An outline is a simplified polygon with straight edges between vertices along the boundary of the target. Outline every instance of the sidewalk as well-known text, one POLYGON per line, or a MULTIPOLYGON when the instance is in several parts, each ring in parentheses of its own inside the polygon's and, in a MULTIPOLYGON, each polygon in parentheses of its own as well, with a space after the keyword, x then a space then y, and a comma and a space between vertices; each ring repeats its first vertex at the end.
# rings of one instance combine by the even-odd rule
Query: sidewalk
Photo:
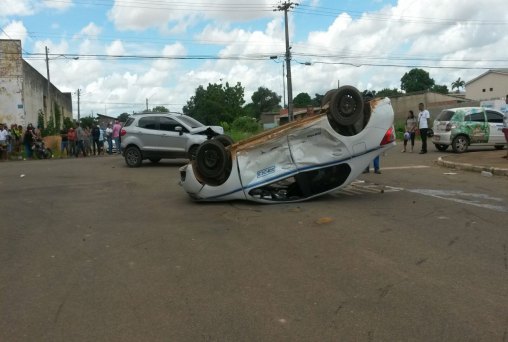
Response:
POLYGON ((460 154, 450 153, 444 154, 438 158, 437 163, 438 165, 455 169, 477 172, 489 172, 494 175, 508 176, 508 159, 501 157, 506 156, 507 152, 506 149, 500 150, 496 150, 475 150, 460 154))

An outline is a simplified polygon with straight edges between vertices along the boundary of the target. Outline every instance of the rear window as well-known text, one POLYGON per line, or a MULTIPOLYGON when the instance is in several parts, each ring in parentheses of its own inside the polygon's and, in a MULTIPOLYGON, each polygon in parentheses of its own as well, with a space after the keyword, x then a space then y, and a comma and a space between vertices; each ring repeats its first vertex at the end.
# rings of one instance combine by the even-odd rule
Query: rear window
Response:
POLYGON ((134 121, 135 119, 131 117, 129 117, 124 125, 124 127, 130 126, 134 121))
POLYGON ((439 121, 450 121, 453 116, 456 113, 453 111, 448 110, 444 110, 437 116, 436 120, 439 121))

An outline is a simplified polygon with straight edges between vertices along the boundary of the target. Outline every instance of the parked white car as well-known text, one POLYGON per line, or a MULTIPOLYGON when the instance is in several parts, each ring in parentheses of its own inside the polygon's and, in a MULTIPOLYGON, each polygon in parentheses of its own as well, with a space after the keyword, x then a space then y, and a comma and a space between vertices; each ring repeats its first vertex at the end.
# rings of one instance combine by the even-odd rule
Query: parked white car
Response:
POLYGON ((353 87, 345 86, 338 89, 328 92, 323 102, 322 110, 319 114, 295 121, 239 142, 231 144, 220 139, 212 139, 205 142, 198 149, 196 159, 181 168, 181 185, 191 198, 199 201, 248 200, 265 203, 280 203, 304 201, 336 190, 349 184, 359 176, 374 158, 395 145, 395 132, 393 126, 394 113, 389 99, 363 99, 362 95, 353 87))

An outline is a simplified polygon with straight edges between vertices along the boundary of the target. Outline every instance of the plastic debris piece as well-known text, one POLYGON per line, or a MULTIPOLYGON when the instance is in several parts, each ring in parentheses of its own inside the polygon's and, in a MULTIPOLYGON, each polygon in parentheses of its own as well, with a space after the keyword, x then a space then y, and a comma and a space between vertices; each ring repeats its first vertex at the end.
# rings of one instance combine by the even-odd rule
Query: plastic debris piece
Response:
POLYGON ((25 174, 21 174, 20 177, 21 178, 25 177, 25 174))
POLYGON ((490 172, 486 171, 482 171, 481 174, 482 176, 487 177, 491 177, 494 175, 490 172))
POLYGON ((319 218, 316 222, 318 224, 326 224, 330 223, 334 221, 334 219, 330 217, 323 217, 319 218))

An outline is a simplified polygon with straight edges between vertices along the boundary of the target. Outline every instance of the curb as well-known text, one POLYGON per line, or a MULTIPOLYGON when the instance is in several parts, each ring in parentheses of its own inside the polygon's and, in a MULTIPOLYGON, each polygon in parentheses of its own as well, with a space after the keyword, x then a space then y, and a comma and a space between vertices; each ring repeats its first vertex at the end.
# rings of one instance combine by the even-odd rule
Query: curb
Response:
POLYGON ((447 161, 442 158, 444 157, 438 157, 437 164, 441 166, 454 169, 463 170, 482 173, 484 172, 489 173, 492 175, 504 176, 508 176, 508 169, 504 168, 500 168, 484 166, 480 166, 467 163, 459 163, 447 161))

